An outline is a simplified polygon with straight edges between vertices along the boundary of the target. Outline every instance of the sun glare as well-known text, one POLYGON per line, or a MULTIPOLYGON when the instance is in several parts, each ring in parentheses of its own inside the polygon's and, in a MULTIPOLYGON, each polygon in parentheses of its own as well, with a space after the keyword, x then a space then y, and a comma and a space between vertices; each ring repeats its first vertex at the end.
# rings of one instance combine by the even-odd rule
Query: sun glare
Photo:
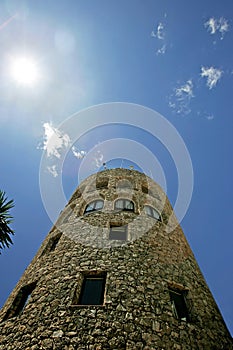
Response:
POLYGON ((11 63, 11 72, 10 72, 12 77, 18 84, 27 86, 31 86, 35 84, 38 80, 39 79, 39 75, 38 68, 36 63, 32 58, 26 57, 17 57, 19 58, 14 58, 11 63))

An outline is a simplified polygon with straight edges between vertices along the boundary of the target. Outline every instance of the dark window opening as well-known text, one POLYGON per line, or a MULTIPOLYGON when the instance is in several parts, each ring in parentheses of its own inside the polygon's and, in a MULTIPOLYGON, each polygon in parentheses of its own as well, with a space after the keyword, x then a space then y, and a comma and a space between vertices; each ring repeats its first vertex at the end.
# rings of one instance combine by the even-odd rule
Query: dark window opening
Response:
POLYGON ((149 216, 150 216, 159 221, 161 221, 161 217, 157 210, 150 206, 147 205, 143 208, 145 209, 145 213, 149 216))
POLYGON ((104 204, 103 200, 96 200, 92 202, 87 205, 85 209, 84 213, 87 213, 100 210, 103 208, 103 204, 104 204))
POLYGON ((49 253, 55 250, 57 246, 62 235, 62 233, 59 233, 55 236, 50 238, 48 243, 44 250, 43 251, 41 255, 42 257, 45 254, 49 253))
POLYGON ((109 239, 111 240, 121 240, 126 241, 127 239, 127 226, 120 226, 113 225, 111 226, 110 227, 109 239))
POLYGON ((36 286, 36 282, 35 282, 21 288, 18 294, 14 300, 11 307, 10 308, 7 312, 4 318, 4 320, 14 317, 15 317, 21 314, 28 303, 32 293, 36 286))
POLYGON ((146 185, 142 185, 142 192, 146 194, 148 194, 148 187, 146 185))
POLYGON ((61 237, 61 234, 60 234, 52 238, 51 239, 49 245, 49 252, 51 252, 55 250, 61 237))
POLYGON ((118 199, 115 203, 115 209, 127 211, 134 211, 134 203, 131 201, 127 199, 118 199))
POLYGON ((96 182, 96 189, 101 189, 108 188, 108 183, 109 179, 107 178, 100 178, 102 179, 97 179, 96 182))
POLYGON ((106 274, 103 274, 99 275, 90 275, 84 276, 84 278, 80 296, 78 304, 81 305, 103 305, 106 279, 106 274))
POLYGON ((186 295, 187 291, 169 289, 169 292, 172 305, 173 312, 178 319, 185 321, 189 321, 189 314, 187 305, 186 300, 186 295))

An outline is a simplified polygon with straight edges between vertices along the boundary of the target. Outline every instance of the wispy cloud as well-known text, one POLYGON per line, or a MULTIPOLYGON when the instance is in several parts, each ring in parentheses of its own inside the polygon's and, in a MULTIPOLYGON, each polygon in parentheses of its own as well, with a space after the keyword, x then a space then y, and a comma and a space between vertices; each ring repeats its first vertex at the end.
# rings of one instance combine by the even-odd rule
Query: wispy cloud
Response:
POLYGON ((155 31, 154 29, 151 33, 151 36, 154 37, 158 38, 160 40, 164 40, 165 36, 164 24, 160 22, 157 27, 155 31))
POLYGON ((223 35, 227 32, 228 32, 230 27, 228 21, 222 17, 219 20, 219 32, 223 35))
POLYGON ((167 15, 168 14, 164 13, 163 20, 158 23, 156 27, 153 27, 156 29, 153 29, 151 33, 151 37, 157 39, 156 46, 157 44, 156 51, 156 55, 164 55, 167 51, 167 49, 169 46, 166 39, 166 30, 165 32, 166 24, 163 22, 166 22, 167 15))
POLYGON ((165 54, 166 50, 166 48, 167 48, 165 44, 163 46, 156 51, 156 55, 161 55, 165 54))
POLYGON ((198 117, 207 119, 208 121, 212 121, 215 117, 213 113, 203 110, 199 110, 198 109, 197 114, 198 117))
POLYGON ((208 119, 209 121, 214 119, 214 115, 212 114, 208 114, 206 117, 207 121, 208 119))
POLYGON ((215 34, 218 28, 218 21, 214 18, 209 18, 209 20, 208 21, 204 23, 204 25, 207 29, 208 32, 210 32, 210 34, 215 34))
POLYGON ((51 165, 53 166, 48 166, 47 169, 49 172, 53 177, 57 177, 58 176, 58 172, 56 166, 57 165, 51 165))
POLYGON ((185 83, 185 84, 181 86, 176 88, 175 90, 175 94, 178 98, 179 99, 183 99, 188 97, 189 98, 193 97, 193 84, 191 79, 185 83))
POLYGON ((100 168, 103 164, 104 155, 100 152, 102 151, 97 151, 94 158, 95 166, 98 168, 100 168))
POLYGON ((73 149, 71 149, 74 156, 79 159, 83 159, 87 153, 87 152, 83 150, 79 151, 74 145, 72 148, 73 149))
POLYGON ((203 67, 202 65, 201 70, 201 77, 206 78, 207 78, 207 82, 206 85, 207 85, 209 89, 211 89, 216 86, 217 83, 220 79, 222 77, 223 71, 222 71, 219 69, 212 67, 203 67))
POLYGON ((61 153, 63 149, 65 149, 70 145, 71 141, 69 135, 61 132, 50 123, 46 123, 43 124, 44 130, 44 140, 42 145, 43 146, 39 147, 46 151, 48 157, 52 157, 53 156, 59 158, 61 157, 61 153))
POLYGON ((229 31, 229 26, 230 28, 228 21, 224 18, 222 17, 218 19, 211 17, 204 24, 205 28, 207 28, 207 30, 211 35, 215 34, 219 32, 221 34, 221 38, 222 40, 225 34, 225 33, 229 31))
POLYGON ((190 105, 190 100, 194 97, 193 90, 193 83, 191 79, 188 79, 186 83, 180 86, 173 89, 173 93, 170 97, 169 106, 178 114, 182 115, 186 115, 190 113, 191 112, 190 105))

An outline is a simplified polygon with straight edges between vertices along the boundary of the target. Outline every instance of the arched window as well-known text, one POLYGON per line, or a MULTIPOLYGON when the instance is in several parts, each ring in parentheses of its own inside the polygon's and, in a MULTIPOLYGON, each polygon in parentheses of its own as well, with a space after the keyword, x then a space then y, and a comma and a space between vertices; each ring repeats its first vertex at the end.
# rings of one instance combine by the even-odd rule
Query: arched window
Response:
POLYGON ((134 211, 134 203, 131 201, 127 199, 118 199, 115 203, 115 209, 122 210, 130 211, 134 211))
POLYGON ((150 216, 159 221, 161 221, 161 217, 158 211, 152 207, 148 205, 147 205, 143 208, 145 209, 145 213, 149 216, 150 216))
POLYGON ((103 204, 104 204, 103 200, 96 200, 94 201, 93 201, 87 205, 85 209, 84 214, 87 213, 100 210, 103 208, 103 204))

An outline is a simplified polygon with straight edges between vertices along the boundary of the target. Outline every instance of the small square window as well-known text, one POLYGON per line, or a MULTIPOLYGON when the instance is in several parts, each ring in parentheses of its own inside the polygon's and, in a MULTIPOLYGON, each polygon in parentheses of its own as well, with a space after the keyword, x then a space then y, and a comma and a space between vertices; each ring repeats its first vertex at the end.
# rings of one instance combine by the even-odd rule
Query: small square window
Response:
POLYGON ((148 194, 148 186, 146 185, 142 185, 142 192, 146 194, 148 194))
POLYGON ((81 305, 102 305, 104 300, 104 295, 106 279, 106 274, 101 274, 103 275, 90 275, 84 276, 84 278, 80 296, 78 304, 81 305))
POLYGON ((112 225, 114 226, 110 226, 110 230, 109 237, 110 240, 121 240, 126 241, 127 239, 127 226, 116 226, 112 225))
POLYGON ((107 190, 108 186, 108 183, 109 179, 107 178, 100 178, 96 180, 96 189, 102 189, 106 188, 107 190))
POLYGON ((173 289, 169 289, 169 292, 172 305, 173 311, 176 317, 177 318, 184 321, 188 321, 189 319, 189 314, 186 301, 186 295, 187 291, 183 290, 173 289))

